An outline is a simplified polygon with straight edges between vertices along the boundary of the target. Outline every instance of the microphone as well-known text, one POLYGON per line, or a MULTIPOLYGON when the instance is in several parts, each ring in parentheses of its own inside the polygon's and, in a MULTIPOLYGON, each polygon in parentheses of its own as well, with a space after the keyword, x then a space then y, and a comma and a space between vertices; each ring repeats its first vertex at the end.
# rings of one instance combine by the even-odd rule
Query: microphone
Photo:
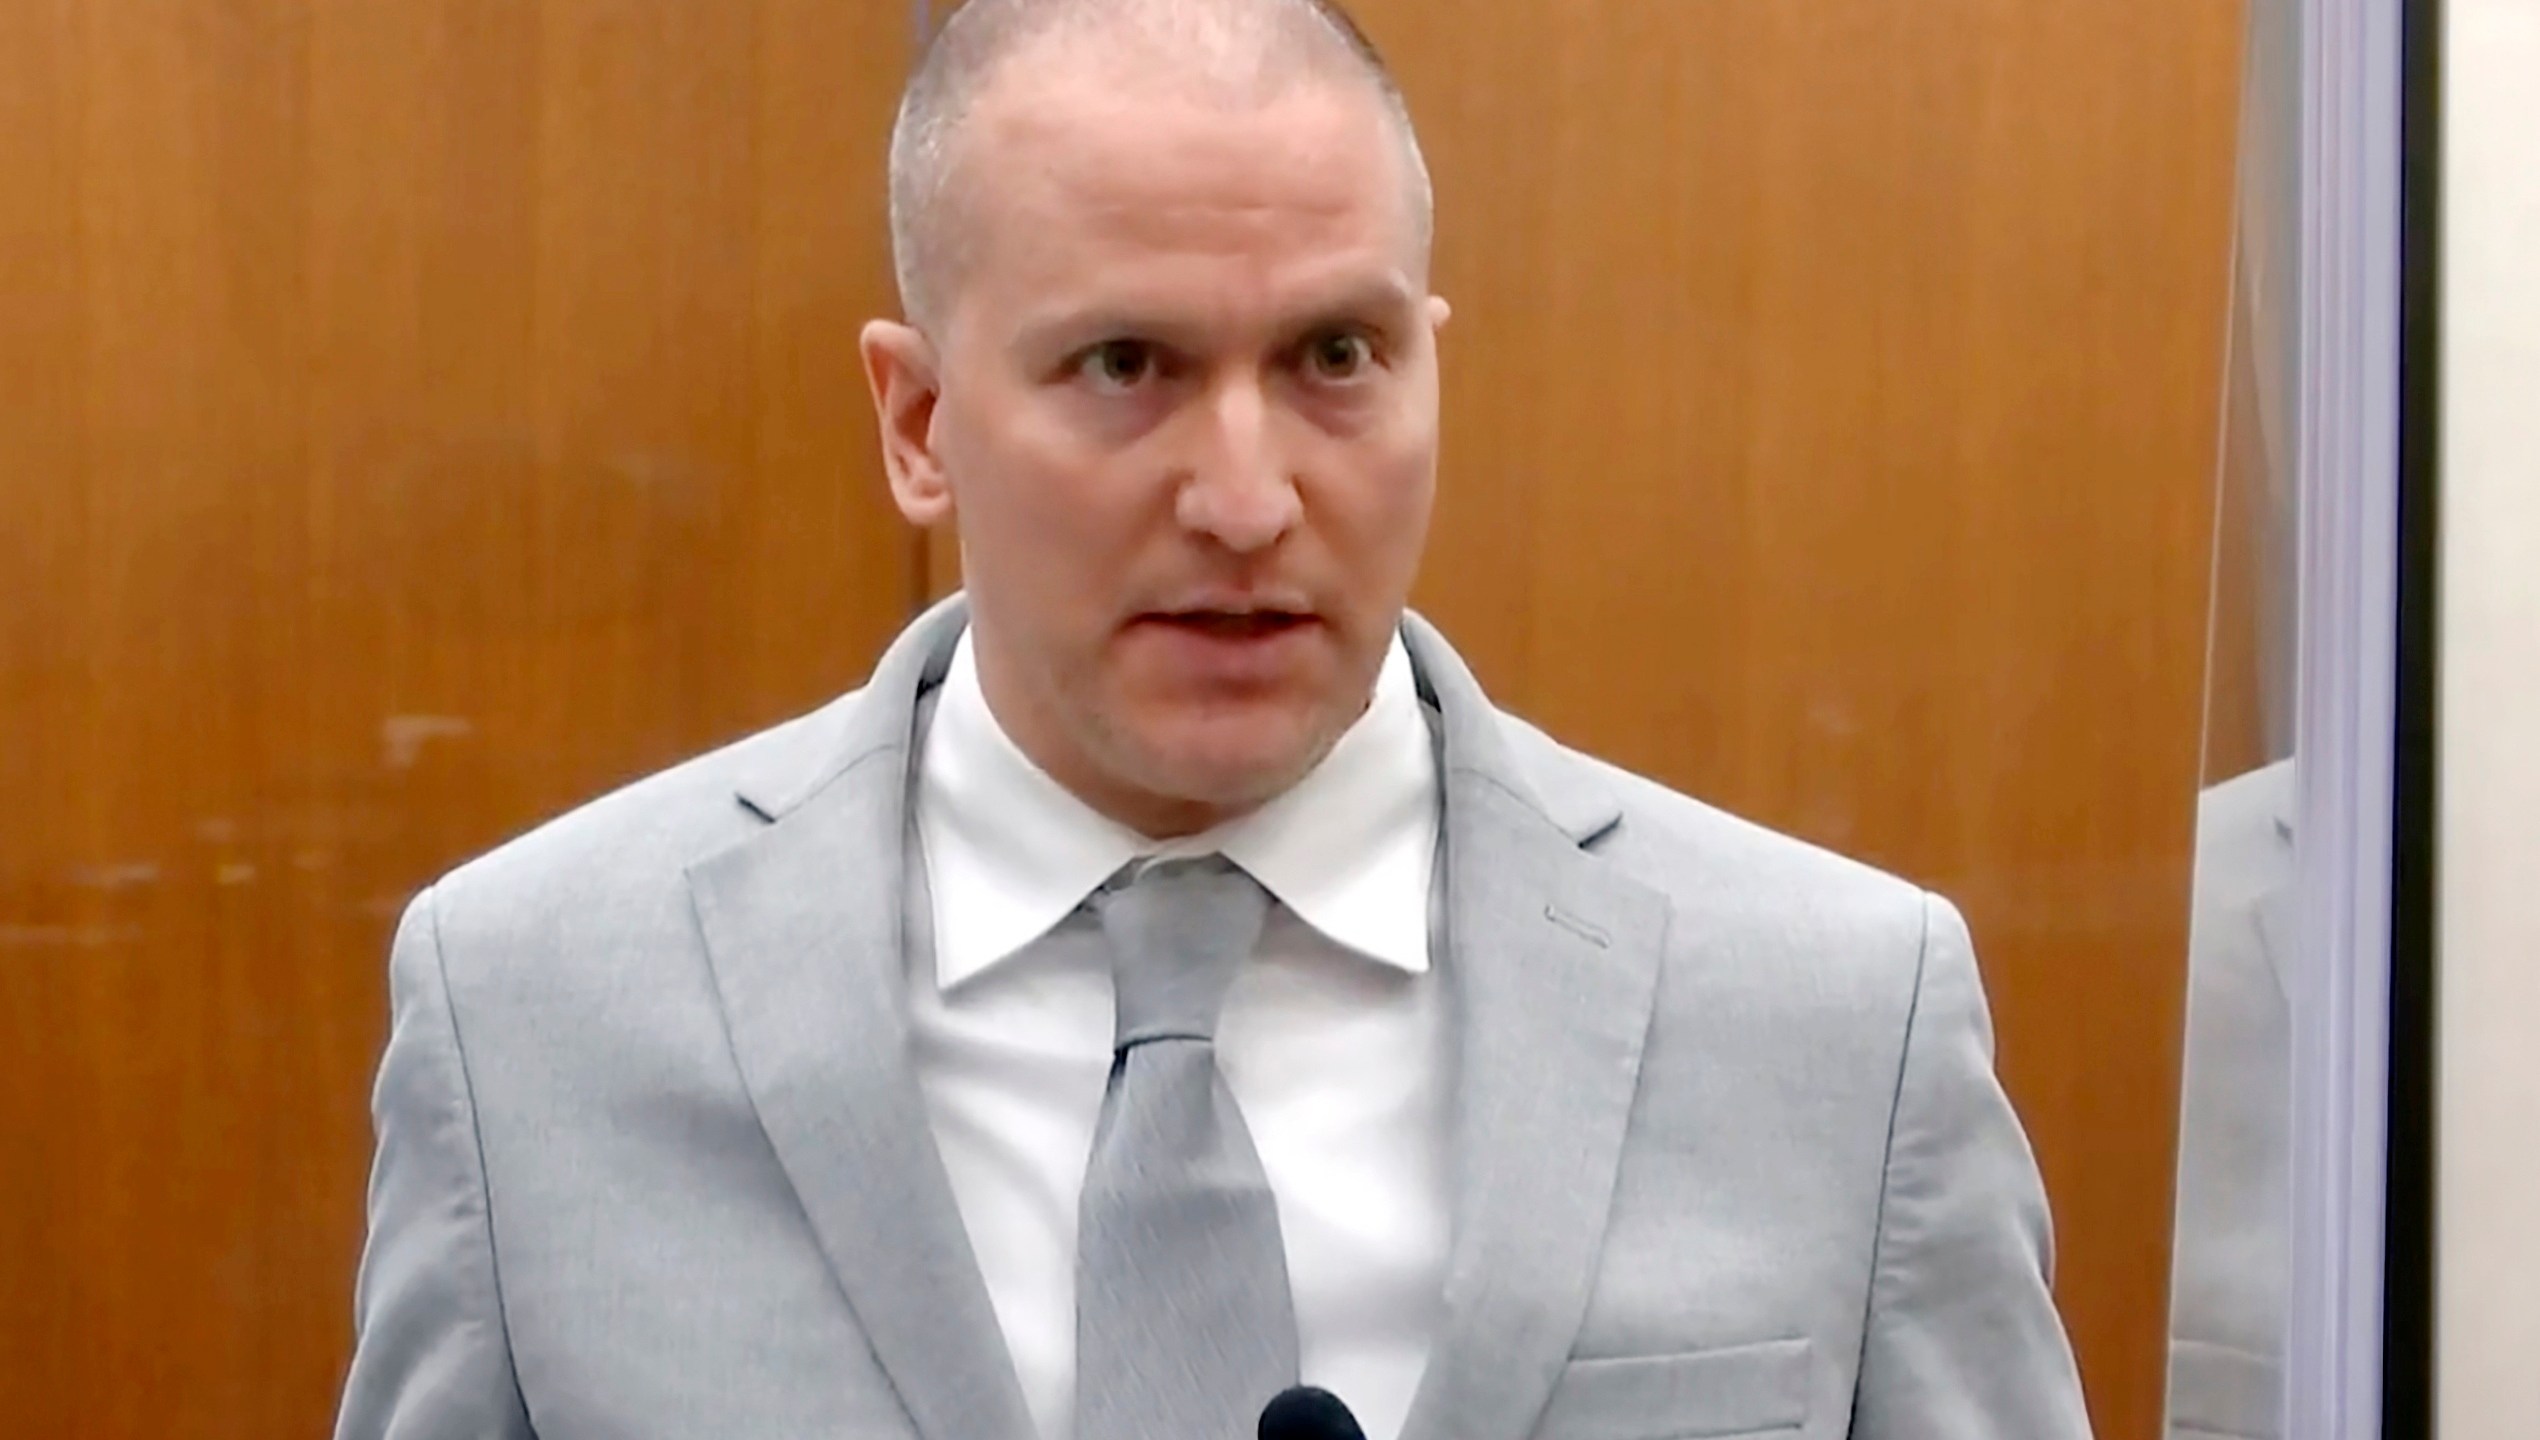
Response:
POLYGON ((1330 1392, 1311 1386, 1288 1387, 1270 1400, 1261 1413, 1256 1440, 1365 1440, 1364 1432, 1346 1405, 1330 1392))

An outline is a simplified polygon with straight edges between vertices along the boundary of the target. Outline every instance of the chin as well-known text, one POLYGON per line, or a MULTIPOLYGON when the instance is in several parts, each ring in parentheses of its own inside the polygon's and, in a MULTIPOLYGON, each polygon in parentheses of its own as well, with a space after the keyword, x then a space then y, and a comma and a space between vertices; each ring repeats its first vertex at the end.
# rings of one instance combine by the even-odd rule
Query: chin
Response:
POLYGON ((1168 754, 1156 756, 1153 772, 1159 782, 1158 791, 1228 814, 1254 809, 1289 789, 1311 771, 1321 754, 1284 751, 1264 754, 1168 754))
POLYGON ((1297 723, 1267 724, 1256 722, 1246 725, 1209 724, 1152 735, 1141 748, 1152 791, 1203 806, 1222 815, 1239 814, 1269 802, 1304 778, 1329 752, 1339 735, 1328 727, 1297 723))

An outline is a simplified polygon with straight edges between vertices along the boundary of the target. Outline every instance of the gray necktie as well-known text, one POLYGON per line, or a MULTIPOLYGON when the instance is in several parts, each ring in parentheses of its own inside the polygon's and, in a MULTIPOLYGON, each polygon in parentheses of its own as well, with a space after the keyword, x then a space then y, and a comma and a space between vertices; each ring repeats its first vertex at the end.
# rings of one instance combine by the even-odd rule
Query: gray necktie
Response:
POLYGON ((1270 897, 1249 876, 1221 857, 1154 865, 1094 899, 1112 953, 1116 994, 1115 1055, 1080 1200, 1077 1270, 1077 1376, 1075 1440, 1236 1440, 1251 1435, 1261 1404, 1298 1379, 1298 1342, 1276 1208, 1254 1146, 1216 1061, 1213 1038, 1224 997, 1261 933, 1270 897))

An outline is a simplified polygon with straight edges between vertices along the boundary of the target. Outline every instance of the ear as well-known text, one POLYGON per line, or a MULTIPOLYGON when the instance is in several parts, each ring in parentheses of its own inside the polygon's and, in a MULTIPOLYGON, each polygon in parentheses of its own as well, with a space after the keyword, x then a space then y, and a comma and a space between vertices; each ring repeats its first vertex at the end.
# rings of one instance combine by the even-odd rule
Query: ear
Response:
POLYGON ((933 528, 953 513, 953 494, 934 444, 933 423, 941 391, 939 361, 933 346, 917 328, 898 322, 875 319, 861 331, 860 348, 877 418, 884 461, 895 503, 911 524, 933 528))

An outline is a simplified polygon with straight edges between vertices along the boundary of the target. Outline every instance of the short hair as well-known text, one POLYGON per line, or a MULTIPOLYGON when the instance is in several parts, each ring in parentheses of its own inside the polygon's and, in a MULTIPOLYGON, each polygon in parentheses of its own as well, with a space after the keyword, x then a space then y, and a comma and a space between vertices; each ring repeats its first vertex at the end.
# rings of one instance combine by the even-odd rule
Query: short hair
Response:
POLYGON ((1092 37, 1143 43, 1181 61, 1197 50, 1213 79, 1246 72, 1257 85, 1309 75, 1352 77, 1371 86, 1398 135, 1409 181, 1417 243, 1425 257, 1434 228, 1432 184, 1403 93, 1378 50, 1336 0, 967 0, 932 35, 904 91, 892 133, 888 162, 890 232, 895 276, 904 313, 914 324, 928 325, 947 297, 956 230, 951 218, 960 132, 970 112, 1007 62, 1052 39, 1092 37))

